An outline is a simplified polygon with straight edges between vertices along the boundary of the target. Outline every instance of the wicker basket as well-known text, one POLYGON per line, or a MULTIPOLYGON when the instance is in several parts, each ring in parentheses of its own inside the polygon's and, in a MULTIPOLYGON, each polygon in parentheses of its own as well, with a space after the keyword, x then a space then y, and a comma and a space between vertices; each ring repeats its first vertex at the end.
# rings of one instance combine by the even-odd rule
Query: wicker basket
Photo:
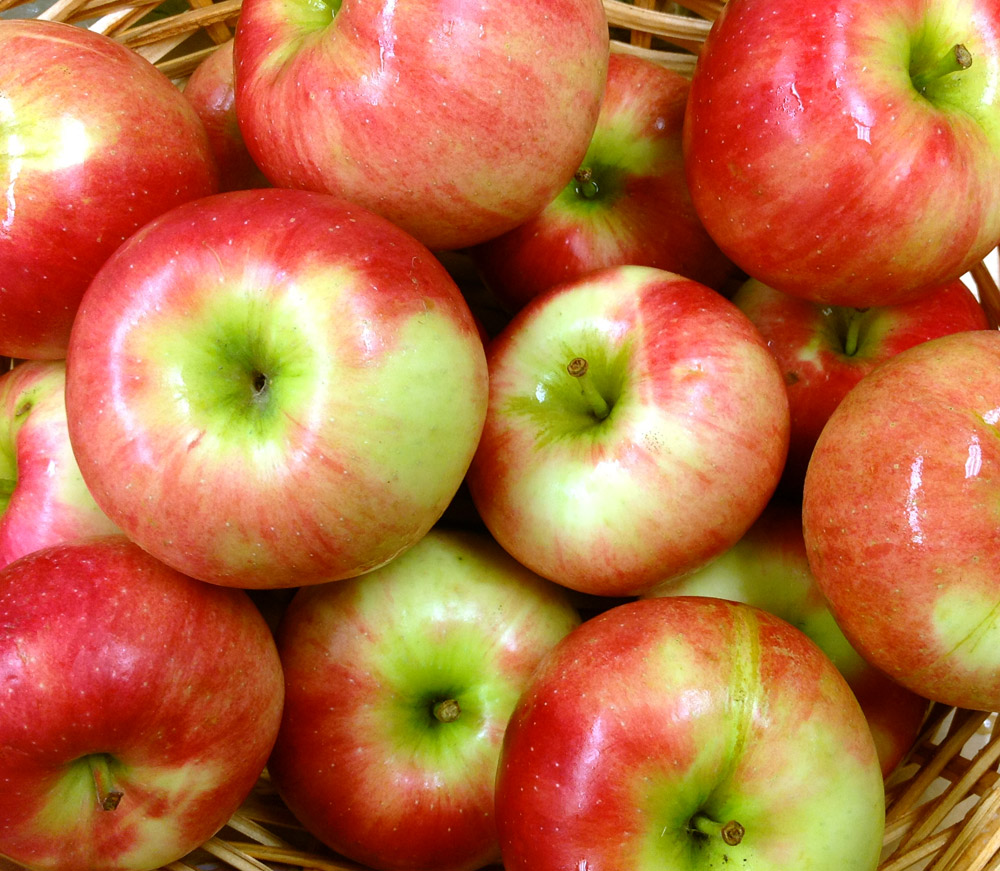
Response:
MULTIPOLYGON (((883 858, 878 871, 917 869, 928 871, 1000 871, 1000 730, 995 730, 997 714, 936 706, 931 709, 924 731, 909 755, 886 781, 887 814, 883 858)), ((179 83, 215 48, 232 37, 242 0, 152 0, 136 3, 125 0, 59 0, 37 3, 26 0, 0 0, 0 17, 39 17, 75 23, 109 35, 148 59, 179 83)), ((167 866, 172 871, 295 871, 363 871, 360 866, 337 857, 304 832, 271 787, 265 772, 252 794, 220 833, 185 859, 167 866)), ((698 50, 725 0, 685 0, 679 4, 655 0, 605 0, 612 51, 641 55, 688 75, 693 70, 698 50)), ((985 264, 979 264, 969 273, 993 327, 1000 325, 1000 296, 995 279, 985 264)), ((0 858, 0 871, 17 870, 0 858)))

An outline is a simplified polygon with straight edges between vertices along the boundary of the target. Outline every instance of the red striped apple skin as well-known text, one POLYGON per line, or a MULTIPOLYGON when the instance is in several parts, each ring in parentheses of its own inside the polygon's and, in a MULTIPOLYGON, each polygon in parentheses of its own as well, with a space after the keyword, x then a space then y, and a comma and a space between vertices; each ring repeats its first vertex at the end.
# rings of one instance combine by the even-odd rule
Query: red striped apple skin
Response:
POLYGON ((598 268, 624 264, 651 266, 675 272, 725 292, 736 271, 703 227, 693 207, 684 172, 681 135, 690 82, 685 76, 638 56, 613 53, 609 62, 607 83, 595 132, 579 170, 574 177, 544 209, 510 231, 473 248, 471 253, 491 291, 511 313, 545 290, 598 268))
POLYGON ((171 570, 119 534, 38 550, 0 571, 0 739, 0 854, 39 871, 150 871, 178 860, 214 835, 241 804, 260 775, 278 731, 285 687, 276 645, 265 621, 245 592, 203 583, 171 570), (99 790, 90 764, 95 758, 106 765, 107 786, 99 790), (121 793, 115 809, 102 809, 97 800, 113 789, 121 793))
POLYGON ((268 177, 277 185, 331 192, 372 209, 410 232, 433 249, 459 249, 507 231, 545 206, 572 177, 585 153, 597 119, 606 78, 609 50, 606 16, 601 0, 482 0, 476 3, 430 0, 360 2, 351 0, 320 6, 299 0, 250 0, 243 5, 235 39, 236 110, 248 149, 268 177))
POLYGON ((97 505, 82 478, 69 438, 65 404, 65 362, 60 360, 24 361, 0 377, 0 476, 11 489, 3 494, 0 516, 0 567, 41 547, 120 531, 97 505))
POLYGON ((942 336, 903 351, 866 376, 837 408, 819 438, 804 481, 803 526, 810 567, 840 626, 857 650, 896 681, 931 700, 977 710, 993 710, 1000 702, 1000 621, 997 608, 1000 586, 995 568, 1000 560, 997 515, 1000 498, 1000 332, 984 330, 942 336))
POLYGON ((696 211, 722 250, 748 274, 781 291, 828 304, 860 307, 899 304, 964 274, 994 248, 1000 235, 1000 95, 995 83, 1000 71, 1000 9, 994 0, 909 0, 874 4, 861 0, 817 0, 803 16, 799 0, 740 0, 726 4, 703 45, 693 77, 684 130, 687 177, 696 211), (968 69, 946 66, 960 43, 972 57, 968 69))
POLYGON ((962 279, 955 279, 909 302, 861 309, 825 305, 779 292, 754 279, 747 280, 732 297, 733 302, 755 323, 781 367, 788 391, 791 421, 789 452, 781 488, 800 497, 803 480, 811 452, 826 421, 849 390, 880 363, 911 346, 949 333, 989 328, 984 308, 962 279))
POLYGON ((138 54, 105 35, 65 23, 34 19, 0 20, 0 159, 0 189, 5 193, 0 208, 0 355, 26 359, 64 359, 75 312, 90 280, 110 254, 143 224, 175 205, 216 192, 218 173, 207 134, 198 116, 170 79, 138 54))
POLYGON ((508 551, 539 574, 578 591, 602 595, 634 595, 703 564, 736 543, 766 505, 780 477, 787 451, 789 424, 787 395, 775 360, 748 318, 719 293, 679 275, 648 267, 625 266, 601 270, 554 288, 529 302, 489 345, 490 401, 483 433, 467 476, 468 488, 486 526, 508 551), (575 358, 587 360, 587 377, 607 410, 597 413, 568 367, 575 358))
POLYGON ((67 367, 67 412, 70 436, 82 473, 98 504, 127 534, 163 561, 199 579, 246 588, 293 587, 360 574, 395 557, 422 537, 440 517, 462 482, 484 422, 488 388, 485 355, 474 318, 450 275, 425 247, 378 215, 327 195, 290 189, 227 192, 179 207, 141 230, 107 263, 89 289, 74 327, 67 367))
POLYGON ((804 634, 776 616, 741 603, 701 597, 642 599, 620 605, 582 623, 543 659, 513 713, 504 739, 497 779, 496 812, 504 867, 510 871, 549 871, 584 868, 590 871, 739 868, 774 871, 805 867, 817 871, 874 871, 881 850, 884 819, 883 781, 873 740, 857 702, 829 659, 804 634), (724 841, 719 827, 733 821, 743 828, 742 840, 734 844, 724 841))

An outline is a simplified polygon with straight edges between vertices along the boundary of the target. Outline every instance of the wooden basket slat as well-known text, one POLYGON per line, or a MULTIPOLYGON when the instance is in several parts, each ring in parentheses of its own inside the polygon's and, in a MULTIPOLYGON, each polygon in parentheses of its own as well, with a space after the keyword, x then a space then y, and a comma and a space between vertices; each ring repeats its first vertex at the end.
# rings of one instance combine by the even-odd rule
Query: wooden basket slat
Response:
POLYGON ((693 46, 695 50, 704 40, 711 26, 711 22, 703 18, 685 16, 634 6, 621 0, 603 0, 609 26, 626 28, 654 36, 659 36, 665 40, 693 46))

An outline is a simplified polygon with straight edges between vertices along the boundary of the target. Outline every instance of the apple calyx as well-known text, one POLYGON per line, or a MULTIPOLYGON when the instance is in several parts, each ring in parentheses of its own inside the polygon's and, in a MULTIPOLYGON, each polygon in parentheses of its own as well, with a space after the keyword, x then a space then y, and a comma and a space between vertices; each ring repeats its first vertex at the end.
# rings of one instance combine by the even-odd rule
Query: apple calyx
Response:
POLYGON ((461 714, 461 708, 457 700, 451 698, 436 701, 432 708, 432 712, 434 717, 438 722, 445 723, 453 722, 458 719, 461 714))
POLYGON ((735 819, 720 823, 708 816, 702 812, 698 812, 689 820, 688 831, 693 833, 711 837, 720 837, 728 846, 735 846, 741 843, 745 834, 745 827, 735 819))
POLYGON ((590 409, 591 413, 597 421, 603 421, 610 413, 610 406, 595 386, 592 378, 589 374, 589 363, 584 357, 574 357, 567 365, 567 373, 578 381, 583 396, 590 409))
POLYGON ((584 166, 577 170, 574 175, 575 191, 578 196, 588 200, 596 198, 600 191, 600 188, 594 176, 593 170, 589 167, 584 166))
POLYGON ((114 811, 118 806, 124 794, 115 784, 111 772, 111 759, 107 754, 101 753, 89 754, 87 759, 93 779, 99 808, 103 811, 114 811))
POLYGON ((965 45, 959 43, 954 45, 941 57, 924 68, 915 71, 911 69, 911 79, 916 90, 925 95, 931 83, 953 73, 968 69, 972 65, 973 57, 965 45))

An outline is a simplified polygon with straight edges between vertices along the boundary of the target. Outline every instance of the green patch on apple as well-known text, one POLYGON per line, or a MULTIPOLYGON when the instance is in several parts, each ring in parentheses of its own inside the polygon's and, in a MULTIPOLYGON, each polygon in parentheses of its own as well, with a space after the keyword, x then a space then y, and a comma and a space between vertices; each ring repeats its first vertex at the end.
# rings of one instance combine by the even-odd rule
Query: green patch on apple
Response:
POLYGON ((611 417, 616 406, 626 394, 631 352, 629 342, 611 346, 601 334, 589 335, 585 328, 575 337, 565 337, 546 348, 539 348, 539 354, 549 358, 539 369, 541 373, 534 385, 525 385, 525 390, 507 400, 506 407, 511 413, 527 417, 537 431, 538 447, 547 446, 570 435, 589 433, 596 439, 609 430, 602 424, 611 417))
POLYGON ((1000 632, 1000 606, 995 595, 988 595, 968 587, 950 587, 941 591, 933 608, 932 618, 936 635, 942 649, 949 656, 957 656, 963 667, 973 671, 995 672, 1000 665, 1000 659, 995 642, 1000 632))

